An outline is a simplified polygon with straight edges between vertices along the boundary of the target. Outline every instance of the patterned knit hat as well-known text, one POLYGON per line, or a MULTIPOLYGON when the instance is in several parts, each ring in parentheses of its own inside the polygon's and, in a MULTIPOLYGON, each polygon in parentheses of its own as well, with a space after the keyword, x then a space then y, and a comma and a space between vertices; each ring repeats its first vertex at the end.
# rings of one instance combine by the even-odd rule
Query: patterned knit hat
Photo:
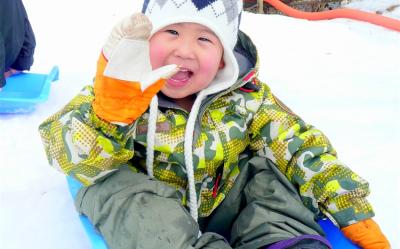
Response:
POLYGON ((208 95, 225 89, 236 82, 238 75, 238 66, 235 58, 233 54, 233 50, 237 41, 238 32, 242 10, 242 0, 144 0, 142 12, 150 19, 153 25, 152 34, 169 25, 177 23, 188 22, 197 23, 206 26, 216 34, 224 48, 224 57, 225 67, 218 74, 212 83, 211 88, 207 92, 208 95), (224 83, 222 87, 220 83, 224 83))

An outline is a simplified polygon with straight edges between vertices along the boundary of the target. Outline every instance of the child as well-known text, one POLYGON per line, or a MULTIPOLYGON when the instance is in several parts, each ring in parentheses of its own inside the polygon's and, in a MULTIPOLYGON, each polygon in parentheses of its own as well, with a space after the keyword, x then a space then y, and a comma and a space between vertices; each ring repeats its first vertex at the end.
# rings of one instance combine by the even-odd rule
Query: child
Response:
POLYGON ((347 237, 364 248, 390 248, 389 243, 371 218, 374 214, 365 197, 369 194, 368 183, 336 159, 336 153, 325 136, 317 129, 307 124, 274 97, 267 85, 257 79, 258 61, 257 52, 249 37, 238 30, 243 2, 234 0, 197 1, 193 0, 149 0, 144 3, 142 14, 135 14, 115 26, 99 58, 94 86, 88 86, 64 108, 44 122, 39 128, 50 164, 85 184, 76 197, 76 206, 102 234, 109 248, 288 248, 331 248, 315 220, 325 215, 338 224, 347 237))

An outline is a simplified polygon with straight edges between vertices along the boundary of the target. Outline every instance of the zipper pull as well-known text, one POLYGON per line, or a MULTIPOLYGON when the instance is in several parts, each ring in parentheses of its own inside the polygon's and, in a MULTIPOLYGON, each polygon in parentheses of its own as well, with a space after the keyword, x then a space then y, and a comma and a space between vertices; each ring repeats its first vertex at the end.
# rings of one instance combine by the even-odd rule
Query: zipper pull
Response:
POLYGON ((217 168, 216 177, 216 181, 214 185, 213 190, 212 197, 215 198, 216 198, 218 192, 219 184, 221 180, 223 171, 223 166, 221 166, 217 168))

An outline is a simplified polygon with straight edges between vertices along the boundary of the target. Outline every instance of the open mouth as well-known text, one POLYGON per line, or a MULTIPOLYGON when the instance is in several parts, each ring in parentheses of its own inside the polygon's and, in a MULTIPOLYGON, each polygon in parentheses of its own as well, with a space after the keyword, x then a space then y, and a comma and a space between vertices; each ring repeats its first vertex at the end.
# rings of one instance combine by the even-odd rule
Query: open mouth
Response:
POLYGON ((193 74, 194 73, 190 70, 185 68, 180 68, 178 72, 168 79, 168 83, 173 86, 180 87, 186 85, 189 81, 193 74))

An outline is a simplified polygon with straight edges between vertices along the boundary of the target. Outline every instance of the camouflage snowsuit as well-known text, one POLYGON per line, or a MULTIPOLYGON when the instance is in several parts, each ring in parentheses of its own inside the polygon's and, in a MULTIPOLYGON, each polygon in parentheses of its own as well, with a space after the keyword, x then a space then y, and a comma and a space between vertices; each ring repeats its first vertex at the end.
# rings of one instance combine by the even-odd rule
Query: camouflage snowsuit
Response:
MULTIPOLYGON (((267 183, 268 176, 263 177, 257 173, 277 171, 273 174, 282 176, 279 180, 287 191, 279 194, 298 196, 291 198, 303 203, 307 210, 296 207, 299 216, 302 223, 306 223, 316 217, 325 214, 338 223, 342 227, 373 216, 372 208, 365 198, 369 194, 368 183, 353 172, 336 158, 336 153, 326 137, 316 128, 306 123, 281 103, 271 92, 268 86, 257 79, 258 61, 256 49, 250 40, 244 33, 240 33, 235 51, 250 64, 251 68, 242 67, 243 62, 239 62, 241 69, 241 76, 233 87, 205 99, 199 112, 194 134, 193 157, 196 188, 198 199, 200 228, 204 231, 217 232, 229 239, 232 246, 243 248, 254 248, 291 236, 285 235, 276 236, 255 244, 250 244, 263 236, 259 234, 247 235, 251 227, 263 225, 246 224, 247 233, 239 228, 255 216, 262 221, 268 213, 257 212, 260 207, 249 210, 244 207, 252 201, 257 202, 264 195, 250 197, 251 193, 255 193, 267 183), (248 210, 248 216, 240 221, 239 213, 248 210), (309 210, 311 214, 308 219, 300 217, 309 210)), ((49 118, 39 127, 49 162, 52 166, 77 179, 87 186, 103 181, 107 177, 123 177, 120 170, 145 173, 146 169, 146 136, 148 117, 147 112, 131 125, 124 127, 111 124, 101 120, 94 114, 91 105, 94 98, 92 86, 88 86, 61 110, 49 118)), ((174 187, 174 197, 185 206, 187 202, 187 181, 183 150, 185 125, 189 114, 165 96, 160 96, 155 142, 154 175, 167 188, 174 187)), ((321 232, 317 225, 309 223, 310 231, 305 228, 299 229, 294 235, 314 231, 321 232)), ((279 204, 284 207, 284 200, 279 204)), ((78 210, 82 203, 77 203, 78 210)), ((288 205, 286 209, 295 208, 288 205)))

